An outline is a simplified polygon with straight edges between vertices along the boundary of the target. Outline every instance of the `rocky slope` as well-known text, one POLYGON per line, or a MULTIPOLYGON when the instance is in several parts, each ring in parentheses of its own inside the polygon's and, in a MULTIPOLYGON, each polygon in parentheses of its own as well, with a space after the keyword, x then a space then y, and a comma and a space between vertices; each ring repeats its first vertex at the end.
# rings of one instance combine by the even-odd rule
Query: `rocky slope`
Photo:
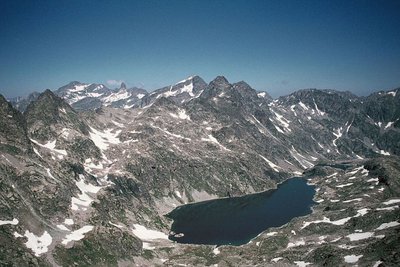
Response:
POLYGON ((358 262, 366 265, 381 262, 390 266, 399 262, 398 238, 399 166, 397 162, 400 151, 400 89, 377 93, 362 98, 346 93, 329 90, 304 90, 273 100, 264 92, 257 92, 244 82, 231 84, 221 75, 207 85, 198 75, 149 94, 141 89, 122 87, 113 91, 102 85, 73 82, 53 92, 47 90, 31 100, 23 114, 0 96, 0 186, 0 205, 1 265, 105 266, 126 265, 220 265, 262 265, 278 262, 285 264, 343 265, 358 262), (319 188, 315 199, 319 202, 310 216, 295 219, 281 228, 269 230, 242 247, 220 247, 184 245, 170 242, 167 238, 170 222, 164 215, 178 205, 229 195, 241 195, 274 188, 280 181, 302 174, 319 188))

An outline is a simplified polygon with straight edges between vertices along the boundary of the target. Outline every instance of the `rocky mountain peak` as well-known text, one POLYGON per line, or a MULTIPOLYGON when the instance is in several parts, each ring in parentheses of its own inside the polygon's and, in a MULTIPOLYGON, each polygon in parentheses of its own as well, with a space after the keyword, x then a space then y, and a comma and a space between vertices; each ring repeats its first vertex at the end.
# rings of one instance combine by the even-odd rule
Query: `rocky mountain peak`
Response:
POLYGON ((207 83, 200 77, 196 75, 197 76, 193 76, 191 80, 193 87, 193 94, 198 95, 202 92, 204 91, 207 86, 207 83))
POLYGON ((65 86, 69 86, 82 85, 85 84, 79 81, 72 81, 65 86))
POLYGON ((141 106, 146 106, 153 103, 158 99, 162 97, 168 98, 176 103, 176 104, 181 105, 188 102, 193 99, 198 97, 205 89, 207 86, 203 79, 198 76, 190 76, 184 80, 180 81, 173 85, 168 86, 158 89, 147 95, 143 98, 141 102, 141 106))
POLYGON ((214 97, 220 94, 224 91, 225 91, 231 87, 231 85, 228 81, 224 76, 218 76, 213 80, 211 81, 203 92, 200 97, 204 99, 206 99, 214 97))
POLYGON ((119 90, 126 90, 127 88, 125 83, 123 81, 120 86, 119 90))
POLYGON ((40 94, 39 98, 48 97, 54 99, 61 99, 55 95, 50 89, 46 89, 43 93, 40 94))
POLYGON ((47 89, 39 95, 37 99, 29 104, 24 114, 28 125, 31 131, 30 133, 35 139, 42 140, 46 140, 57 135, 54 125, 58 124, 65 125, 74 125, 74 127, 84 133, 87 133, 87 127, 81 123, 75 111, 61 98, 56 95, 50 90, 47 89))
POLYGON ((41 103, 45 103, 47 105, 51 105, 60 106, 63 101, 63 99, 55 95, 50 89, 46 89, 43 93, 40 94, 35 102, 32 103, 37 103, 37 102, 41 103))
POLYGON ((4 96, 0 94, 0 105, 1 107, 7 103, 8 103, 8 102, 4 96))
POLYGON ((218 76, 213 80, 211 81, 209 85, 210 87, 219 88, 223 89, 226 88, 230 87, 231 85, 228 81, 224 76, 218 76))
POLYGON ((200 76, 196 75, 194 77, 193 75, 191 79, 194 84, 202 84, 207 85, 207 84, 200 76))
POLYGON ((241 82, 234 83, 232 86, 232 89, 236 90, 242 97, 247 98, 257 99, 258 98, 256 90, 251 87, 250 85, 243 81, 239 81, 241 82))
POLYGON ((14 109, 12 105, 0 93, 0 151, 4 150, 7 151, 15 151, 16 149, 22 151, 27 151, 30 147, 28 139, 26 133, 26 124, 23 115, 18 110, 14 109))

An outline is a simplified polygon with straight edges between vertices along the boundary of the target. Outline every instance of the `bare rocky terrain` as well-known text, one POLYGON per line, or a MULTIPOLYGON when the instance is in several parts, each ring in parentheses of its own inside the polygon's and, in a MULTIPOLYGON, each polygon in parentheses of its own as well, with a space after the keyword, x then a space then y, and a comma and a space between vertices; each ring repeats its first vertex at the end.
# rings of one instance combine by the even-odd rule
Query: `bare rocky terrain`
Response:
POLYGON ((143 89, 122 87, 113 91, 102 85, 73 82, 58 89, 8 101, 0 95, 0 265, 7 266, 263 266, 271 265, 297 266, 395 266, 400 264, 399 236, 400 172, 400 89, 375 93, 367 97, 358 97, 347 92, 314 89, 302 90, 274 100, 265 92, 257 92, 244 82, 230 84, 222 75, 207 84, 197 75, 147 94, 143 89), (178 244, 167 239, 171 222, 165 215, 179 205, 228 196, 238 196, 275 188, 277 184, 295 176, 302 176, 317 188, 313 213, 294 219, 284 226, 267 230, 247 244, 240 246, 219 246, 178 244))

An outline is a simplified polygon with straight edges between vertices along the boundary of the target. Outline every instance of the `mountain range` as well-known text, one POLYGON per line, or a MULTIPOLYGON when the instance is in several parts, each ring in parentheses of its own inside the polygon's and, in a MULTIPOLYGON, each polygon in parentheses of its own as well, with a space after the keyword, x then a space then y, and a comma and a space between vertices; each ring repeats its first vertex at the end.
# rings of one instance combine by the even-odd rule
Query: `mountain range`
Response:
POLYGON ((74 81, 56 90, 33 93, 26 98, 6 99, 0 95, 0 237, 0 266, 154 266, 186 264, 190 266, 263 266, 270 264, 333 266, 355 264, 377 266, 394 266, 400 262, 399 208, 400 198, 400 89, 377 92, 365 97, 359 97, 348 92, 312 89, 302 90, 273 100, 266 92, 256 91, 244 82, 231 83, 222 75, 207 83, 197 75, 149 93, 141 88, 127 88, 123 83, 119 89, 112 90, 101 84, 88 84, 74 81), (240 247, 178 244, 167 239, 171 222, 165 215, 179 205, 226 196, 238 196, 270 189, 293 176, 303 176, 318 189, 314 199, 318 204, 310 215, 294 219, 285 226, 264 232, 247 244, 240 247))

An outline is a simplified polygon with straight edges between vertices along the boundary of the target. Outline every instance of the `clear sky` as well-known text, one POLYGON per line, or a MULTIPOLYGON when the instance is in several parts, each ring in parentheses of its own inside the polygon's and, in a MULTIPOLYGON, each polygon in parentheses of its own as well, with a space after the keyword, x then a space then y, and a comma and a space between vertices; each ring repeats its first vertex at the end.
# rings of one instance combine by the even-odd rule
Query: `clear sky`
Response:
POLYGON ((139 86, 150 90, 174 83, 196 73, 208 82, 218 75, 225 75, 230 82, 245 81, 255 89, 268 91, 272 96, 284 95, 301 88, 327 88, 351 91, 361 96, 377 90, 400 87, 400 1, 380 0, 341 1, 251 0, 182 0, 102 1, 78 0, 36 1, 0 0, 0 92, 8 97, 23 95, 35 90, 55 89, 71 81, 106 83, 113 80, 124 81, 130 86, 139 86))

